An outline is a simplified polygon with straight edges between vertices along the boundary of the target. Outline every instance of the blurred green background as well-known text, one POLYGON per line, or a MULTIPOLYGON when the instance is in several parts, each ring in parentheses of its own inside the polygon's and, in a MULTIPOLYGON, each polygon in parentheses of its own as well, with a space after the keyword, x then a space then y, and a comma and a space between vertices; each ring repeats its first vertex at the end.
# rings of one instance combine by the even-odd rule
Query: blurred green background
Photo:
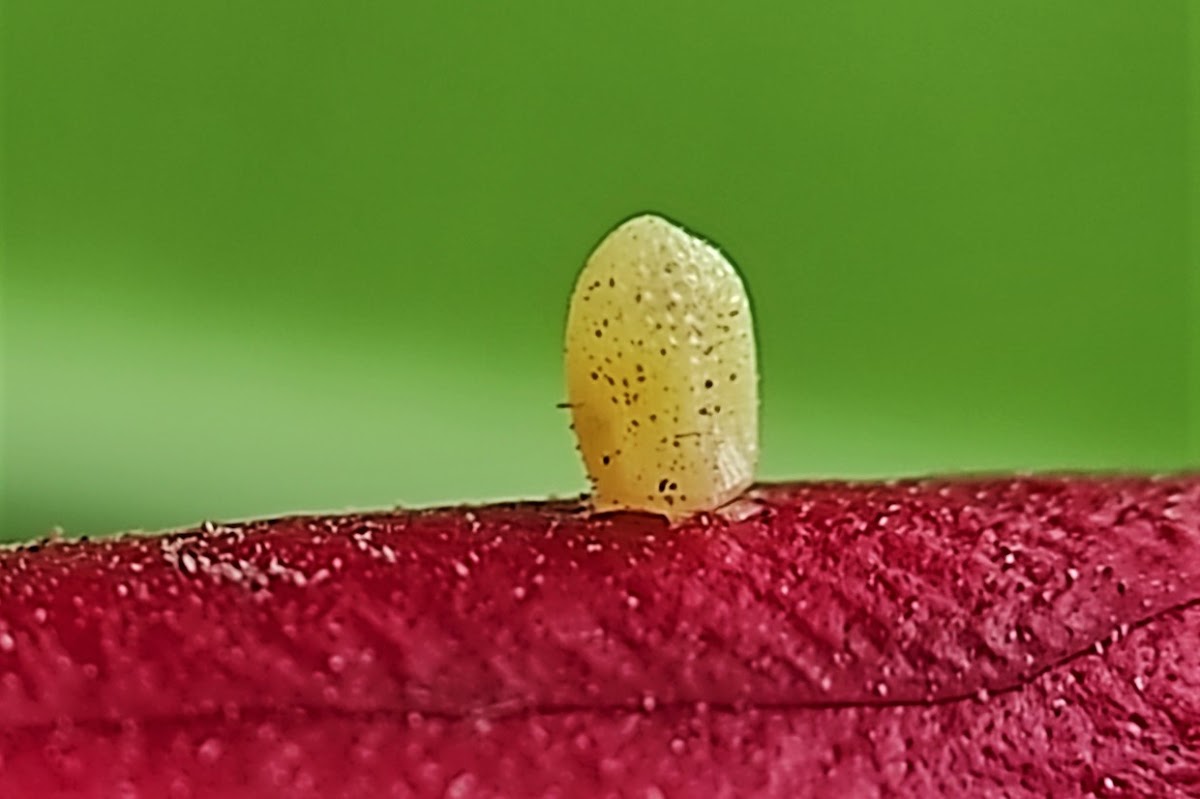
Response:
POLYGON ((560 349, 566 299, 584 256, 609 227, 638 210, 660 210, 721 244, 743 268, 756 306, 763 373, 763 477, 862 476, 1010 468, 1175 469, 1200 464, 1200 298, 1196 4, 1183 0, 1074 2, 426 3, 9 0, 3 19, 3 486, 0 537, 95 533, 289 511, 569 494, 585 488, 563 412, 560 349))

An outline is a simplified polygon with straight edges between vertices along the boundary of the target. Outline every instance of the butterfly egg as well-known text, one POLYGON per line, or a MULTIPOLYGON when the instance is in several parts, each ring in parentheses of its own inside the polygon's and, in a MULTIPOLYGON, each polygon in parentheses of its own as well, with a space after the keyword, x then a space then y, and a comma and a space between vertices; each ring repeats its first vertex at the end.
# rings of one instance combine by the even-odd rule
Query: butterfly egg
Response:
POLYGON ((569 403, 580 451, 593 489, 592 501, 596 510, 634 509, 652 511, 676 518, 698 511, 714 509, 737 497, 753 482, 758 456, 758 377, 751 311, 745 287, 733 266, 716 248, 661 217, 644 214, 622 223, 596 247, 579 276, 570 303, 566 332, 565 361, 569 403))

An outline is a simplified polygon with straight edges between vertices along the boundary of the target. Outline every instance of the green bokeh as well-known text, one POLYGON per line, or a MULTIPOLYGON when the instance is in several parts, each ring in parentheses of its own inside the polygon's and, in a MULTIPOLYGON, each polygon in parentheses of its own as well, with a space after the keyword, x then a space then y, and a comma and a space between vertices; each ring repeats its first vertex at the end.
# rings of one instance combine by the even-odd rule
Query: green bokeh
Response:
POLYGON ((1197 162, 1194 66, 1185 0, 1152 2, 532 3, 469 4, 12 0, 3 19, 3 488, 0 537, 26 538, 60 524, 72 535, 300 510, 569 494, 585 487, 561 409, 560 337, 568 292, 587 251, 609 226, 637 210, 660 210, 720 243, 742 267, 755 301, 763 370, 764 477, 873 475, 1018 468, 1175 469, 1199 462, 1200 424, 1189 425, 1188 360, 1198 358, 1197 162))

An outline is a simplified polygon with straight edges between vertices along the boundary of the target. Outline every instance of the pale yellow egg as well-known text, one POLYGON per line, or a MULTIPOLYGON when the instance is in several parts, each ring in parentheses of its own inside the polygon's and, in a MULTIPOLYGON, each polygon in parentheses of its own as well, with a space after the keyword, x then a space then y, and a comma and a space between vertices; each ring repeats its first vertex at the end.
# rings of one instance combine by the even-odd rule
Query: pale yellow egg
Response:
POLYGON ((653 511, 677 518, 701 510, 713 510, 739 496, 753 481, 758 459, 758 379, 753 325, 747 292, 735 268, 715 247, 659 216, 642 214, 621 224, 598 245, 582 270, 570 302, 566 334, 565 359, 569 403, 580 450, 593 490, 592 502, 597 510, 631 509, 653 511))

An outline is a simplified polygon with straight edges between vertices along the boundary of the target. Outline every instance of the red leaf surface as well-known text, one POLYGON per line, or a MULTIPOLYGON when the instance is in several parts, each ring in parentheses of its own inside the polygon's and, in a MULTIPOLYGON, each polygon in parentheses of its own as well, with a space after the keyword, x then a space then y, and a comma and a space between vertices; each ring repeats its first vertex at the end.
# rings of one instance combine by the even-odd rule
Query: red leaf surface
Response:
POLYGON ((1200 785, 1200 477, 1167 478, 1037 478, 775 485, 758 488, 731 513, 699 516, 672 529, 659 517, 634 514, 588 516, 569 503, 531 503, 425 511, 289 517, 165 535, 30 546, 0 552, 0 796, 562 796, 1198 796, 1200 785))

